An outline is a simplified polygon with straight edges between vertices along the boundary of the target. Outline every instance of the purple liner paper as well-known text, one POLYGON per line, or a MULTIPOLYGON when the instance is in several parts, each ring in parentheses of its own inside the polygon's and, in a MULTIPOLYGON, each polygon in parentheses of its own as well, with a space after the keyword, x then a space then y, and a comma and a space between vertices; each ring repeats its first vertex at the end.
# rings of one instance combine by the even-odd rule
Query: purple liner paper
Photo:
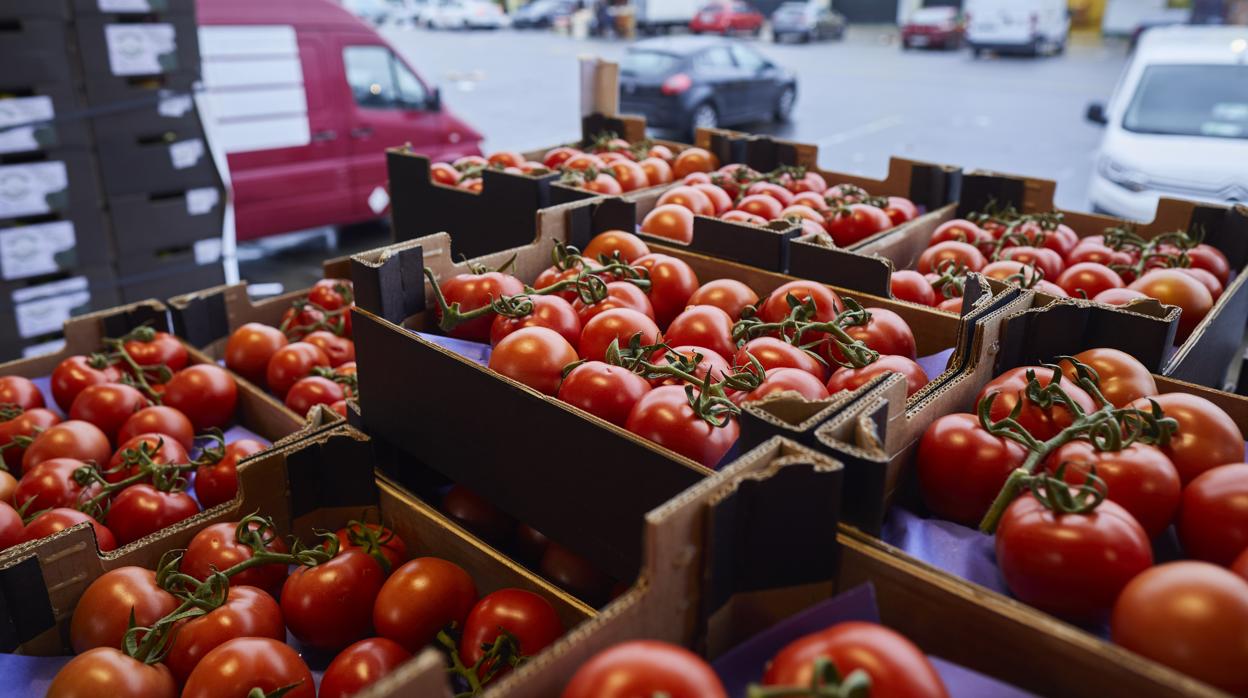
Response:
POLYGON ((423 339, 455 353, 466 359, 474 362, 482 366, 487 366, 491 355, 492 349, 490 345, 453 338, 445 336, 413 331, 413 333, 423 339))
MULTIPOLYGON (((711 663, 722 682, 729 697, 743 698, 750 683, 759 681, 769 660, 784 647, 796 639, 846 621, 861 621, 879 623, 879 615, 873 586, 869 583, 851 589, 780 622, 730 650, 711 663)), ((1024 698, 1032 695, 974 671, 941 659, 929 657, 953 698, 1024 698)))
POLYGON ((934 379, 945 371, 948 367, 948 363, 954 352, 954 348, 950 348, 929 356, 919 357, 916 361, 924 371, 929 379, 934 379))

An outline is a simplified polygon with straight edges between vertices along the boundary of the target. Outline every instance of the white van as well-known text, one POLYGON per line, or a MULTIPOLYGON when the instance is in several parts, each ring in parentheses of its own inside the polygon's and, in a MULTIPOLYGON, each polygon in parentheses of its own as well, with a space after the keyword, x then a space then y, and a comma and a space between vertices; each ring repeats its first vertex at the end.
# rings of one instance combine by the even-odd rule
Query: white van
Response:
POLYGON ((1095 210, 1140 221, 1152 220, 1158 199, 1163 195, 1215 203, 1248 203, 1248 27, 1178 26, 1146 30, 1107 106, 1096 102, 1088 107, 1087 119, 1106 126, 1088 193, 1095 210))
POLYGON ((1065 50, 1070 28, 1070 17, 1067 0, 967 0, 964 11, 966 26, 965 39, 976 58, 986 51, 1001 53, 1019 53, 1035 56, 1045 53, 1060 54, 1065 50))

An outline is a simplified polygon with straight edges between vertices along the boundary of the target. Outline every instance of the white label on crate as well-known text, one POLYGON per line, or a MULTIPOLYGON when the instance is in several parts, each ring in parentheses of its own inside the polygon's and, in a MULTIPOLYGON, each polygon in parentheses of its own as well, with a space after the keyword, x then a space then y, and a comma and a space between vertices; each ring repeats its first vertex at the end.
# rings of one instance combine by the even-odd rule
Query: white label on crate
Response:
POLYGON ((183 94, 162 97, 158 104, 158 112, 160 116, 168 118, 179 118, 190 112, 193 108, 193 101, 190 95, 183 94))
POLYGON ((173 54, 176 50, 176 31, 172 24, 111 24, 105 26, 105 31, 111 71, 115 76, 145 75, 162 73, 175 67, 162 65, 160 58, 165 55, 173 54))
POLYGON ((17 153, 41 148, 35 136, 36 126, 21 126, 49 120, 54 117, 54 110, 51 98, 44 96, 34 96, 9 99, 0 99, 0 153, 17 153))
POLYGON ((73 223, 69 221, 56 221, 49 223, 18 227, 0 231, 0 278, 7 280, 19 279, 58 271, 60 267, 55 255, 73 249, 76 241, 73 223))
POLYGON ((173 167, 177 169, 185 169, 195 166, 205 154, 204 140, 196 138, 191 140, 182 141, 174 143, 169 146, 169 151, 173 167))
POLYGON ((67 190, 68 186, 67 168, 63 162, 37 162, 4 166, 0 166, 0 219, 31 215, 39 215, 52 212, 55 208, 48 200, 48 195, 67 190))
POLYGON ((28 358, 56 353, 62 350, 66 344, 66 340, 62 338, 47 341, 31 345, 23 348, 22 353, 24 358, 28 358))
POLYGON ((220 238, 211 238, 195 242, 193 246, 194 256, 196 264, 208 264, 216 262, 220 260, 222 249, 222 242, 220 238))
POLYGON ((370 194, 367 200, 368 205, 373 212, 377 214, 381 214, 386 209, 390 202, 390 198, 384 187, 378 185, 370 194))
POLYGON ((105 12, 115 12, 119 13, 134 12, 148 12, 153 9, 148 0, 98 0, 98 6, 100 11, 105 12))
POLYGON ((19 335, 24 339, 59 331, 74 309, 90 302, 87 280, 83 277, 75 277, 66 280, 20 289, 12 294, 19 335))
POLYGON ((189 190, 186 192, 187 208, 188 215, 200 215, 210 213, 218 204, 220 200, 220 192, 215 188, 209 187, 189 190))

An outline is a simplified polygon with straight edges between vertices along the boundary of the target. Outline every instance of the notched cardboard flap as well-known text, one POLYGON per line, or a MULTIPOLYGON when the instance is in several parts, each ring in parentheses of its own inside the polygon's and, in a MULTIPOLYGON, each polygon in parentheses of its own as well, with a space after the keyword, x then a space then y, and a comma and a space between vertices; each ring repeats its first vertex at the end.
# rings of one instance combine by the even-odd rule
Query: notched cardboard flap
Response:
POLYGON ((995 368, 997 373, 1022 365, 1050 361, 1054 356, 1077 353, 1091 347, 1109 347, 1121 349, 1135 357, 1153 372, 1160 372, 1177 330, 1178 310, 1151 300, 1137 302, 1120 309, 1105 307, 1086 301, 1060 300, 1043 307, 1030 309, 1006 318, 1001 333, 1001 344, 995 368))
POLYGON ((890 280, 893 268, 892 262, 878 255, 867 255, 839 248, 823 246, 811 237, 799 236, 791 240, 791 251, 789 255, 787 273, 792 276, 846 288, 850 288, 872 295, 891 297, 891 287, 890 280))
POLYGON ((290 491, 291 517, 296 519, 318 509, 374 506, 378 499, 375 476, 372 464, 372 448, 367 438, 358 432, 352 433, 345 429, 286 453, 287 480, 290 491))
POLYGON ((743 163, 760 172, 768 172, 783 166, 795 166, 799 164, 799 154, 795 144, 787 141, 778 140, 766 135, 754 136, 742 133, 716 130, 709 133, 709 151, 715 154, 721 164, 743 163))
POLYGON ((872 382, 876 388, 864 397, 860 407, 846 409, 819 427, 815 432, 820 450, 841 462, 844 470, 843 490, 846 494, 841 505, 841 517, 846 523, 877 536, 883 523, 887 490, 889 458, 880 447, 884 442, 888 431, 890 403, 902 399, 904 408, 904 380, 897 381, 898 376, 887 376, 872 382), (899 398, 886 399, 885 394, 895 396, 898 381, 902 384, 899 398))
POLYGON ((567 208, 567 243, 583 250, 593 237, 599 233, 608 230, 620 230, 631 233, 636 230, 637 208, 635 203, 618 197, 610 197, 585 206, 567 208))
POLYGON ((32 554, 24 559, 0 571, 0 651, 12 652, 21 644, 54 627, 56 622, 51 602, 46 593, 46 588, 41 565, 37 556, 32 554))
POLYGON ((1238 204, 1228 209, 1218 206, 1196 205, 1192 212, 1188 231, 1195 234, 1204 232, 1204 242, 1216 247, 1226 255, 1232 269, 1241 270, 1248 264, 1248 205, 1238 204))
POLYGON ((181 296, 169 300, 175 333, 196 347, 204 347, 221 338, 229 335, 230 329, 227 294, 239 293, 246 298, 246 284, 220 286, 181 296))
POLYGON ((963 218, 971 213, 984 211, 991 206, 1012 205, 1022 211, 1026 192, 1026 179, 1003 175, 980 173, 971 173, 963 176, 958 200, 957 216, 963 218))
MULTIPOLYGON (((400 324, 407 318, 426 309, 423 244, 400 243, 380 250, 353 256, 351 260, 351 277, 357 306, 396 324, 400 324)), ((428 238, 422 238, 413 242, 422 242, 428 238)))
POLYGON ((607 133, 612 133, 631 142, 644 138, 645 120, 637 117, 621 116, 610 116, 596 112, 583 117, 581 121, 582 147, 586 147, 592 144, 594 140, 607 133), (642 136, 637 136, 638 124, 640 124, 642 136))
POLYGON ((958 201, 961 193, 963 174, 961 168, 946 165, 910 162, 910 174, 909 197, 912 202, 926 210, 930 211, 958 201))

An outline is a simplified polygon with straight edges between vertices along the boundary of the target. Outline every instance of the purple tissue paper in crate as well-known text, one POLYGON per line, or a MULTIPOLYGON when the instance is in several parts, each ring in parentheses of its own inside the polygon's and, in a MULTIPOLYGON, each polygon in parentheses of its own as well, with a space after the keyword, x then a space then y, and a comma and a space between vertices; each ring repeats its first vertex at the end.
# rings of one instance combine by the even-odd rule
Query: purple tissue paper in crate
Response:
MULTIPOLYGON (((849 590, 776 624, 723 654, 712 663, 730 698, 744 698, 749 684, 761 680, 767 662, 788 644, 804 636, 846 621, 880 622, 873 586, 868 583, 849 590)), ((953 698, 1024 698, 1032 695, 986 676, 936 657, 929 657, 953 698)))

